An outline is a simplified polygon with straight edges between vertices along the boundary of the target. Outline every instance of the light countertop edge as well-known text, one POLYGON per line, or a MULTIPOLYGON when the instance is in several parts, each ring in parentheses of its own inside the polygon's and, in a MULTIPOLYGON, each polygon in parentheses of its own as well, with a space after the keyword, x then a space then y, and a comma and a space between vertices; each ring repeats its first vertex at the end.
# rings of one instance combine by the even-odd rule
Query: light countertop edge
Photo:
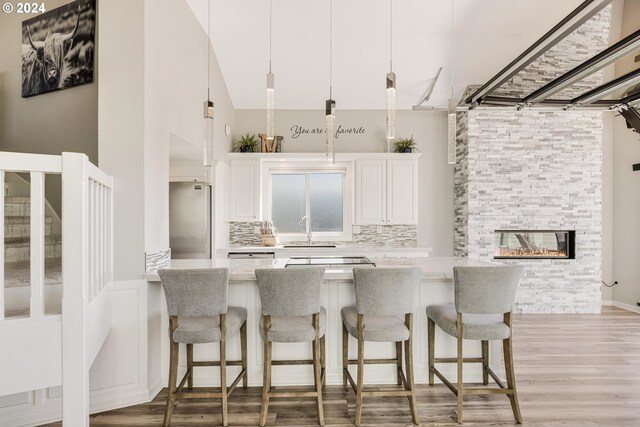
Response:
MULTIPOLYGON (((254 272, 256 268, 283 268, 289 258, 261 259, 238 259, 216 258, 214 259, 188 259, 172 260, 169 268, 177 269, 200 268, 210 268, 225 267, 230 269, 229 279, 230 283, 239 282, 251 282, 256 280, 254 272)), ((378 267, 409 266, 418 266, 423 270, 422 281, 453 281, 453 267, 457 266, 478 265, 492 265, 489 263, 472 260, 466 258, 454 257, 399 257, 395 258, 372 258, 378 267)), ((327 269, 325 273, 325 280, 352 280, 352 269, 327 269)), ((149 282, 160 282, 158 273, 150 273, 145 275, 145 279, 149 282)))

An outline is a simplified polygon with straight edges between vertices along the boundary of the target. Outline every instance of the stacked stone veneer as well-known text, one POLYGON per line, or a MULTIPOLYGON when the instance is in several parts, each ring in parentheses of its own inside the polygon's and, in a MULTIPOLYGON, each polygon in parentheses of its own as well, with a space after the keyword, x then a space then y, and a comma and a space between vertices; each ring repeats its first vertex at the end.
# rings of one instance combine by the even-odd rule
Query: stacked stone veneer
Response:
MULTIPOLYGON (((594 56, 607 47, 611 20, 611 5, 609 5, 549 50, 543 55, 523 69, 493 93, 493 95, 521 97, 530 93, 594 56)), ((557 99, 570 99, 596 86, 602 81, 603 73, 599 71, 552 96, 557 99)))
MULTIPOLYGON (((355 245, 375 247, 417 247, 417 225, 381 225, 381 233, 376 232, 378 226, 372 225, 364 225, 360 227, 360 233, 353 233, 351 241, 345 241, 323 242, 344 245, 355 245)), ((261 236, 255 234, 254 229, 260 226, 260 222, 230 222, 230 246, 262 246, 261 236)))
MULTIPOLYGON (((457 160, 454 179, 455 207, 454 255, 494 262, 494 232, 500 229, 549 230, 576 230, 575 260, 495 260, 500 263, 517 263, 526 267, 516 298, 516 309, 525 312, 599 312, 601 307, 602 207, 602 113, 585 111, 549 112, 527 110, 517 111, 500 109, 476 110, 458 113, 457 146, 457 160)), ((610 29, 611 9, 609 5, 492 94, 497 95, 523 97, 606 48, 610 29)), ((602 83, 602 73, 597 73, 553 96, 558 99, 569 99, 602 83)), ((476 89, 469 87, 463 99, 476 89)))
POLYGON ((575 260, 495 260, 504 263, 516 263, 526 266, 517 296, 517 309, 526 312, 599 312, 601 303, 600 282, 601 278, 602 166, 602 118, 600 112, 523 112, 488 110, 467 112, 459 124, 458 162, 455 169, 455 254, 492 262, 494 254, 494 231, 501 229, 542 230, 576 230, 576 245, 575 260))

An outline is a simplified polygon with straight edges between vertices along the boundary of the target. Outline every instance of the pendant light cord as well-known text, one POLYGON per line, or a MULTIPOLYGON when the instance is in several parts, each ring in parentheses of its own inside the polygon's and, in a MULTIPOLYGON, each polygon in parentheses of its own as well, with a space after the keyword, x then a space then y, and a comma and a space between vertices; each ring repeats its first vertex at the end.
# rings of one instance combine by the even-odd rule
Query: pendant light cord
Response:
POLYGON ((454 66, 455 44, 455 32, 454 9, 454 1, 456 0, 451 0, 451 26, 452 30, 451 45, 451 98, 454 98, 454 66))
POLYGON ((272 50, 272 0, 270 0, 269 3, 269 73, 271 73, 272 50))
POLYGON ((211 41, 210 37, 211 31, 211 0, 208 0, 208 18, 207 41, 207 100, 210 101, 210 52, 211 48, 210 45, 211 41))
POLYGON ((390 19, 389 23, 390 41, 389 52, 390 52, 389 56, 390 68, 390 72, 393 72, 393 62, 392 64, 393 56, 393 0, 390 0, 390 15, 389 13, 390 19))
POLYGON ((329 0, 330 12, 330 59, 329 63, 330 67, 329 77, 330 89, 330 94, 329 98, 332 99, 332 56, 333 34, 333 26, 332 22, 333 12, 333 0, 329 0))

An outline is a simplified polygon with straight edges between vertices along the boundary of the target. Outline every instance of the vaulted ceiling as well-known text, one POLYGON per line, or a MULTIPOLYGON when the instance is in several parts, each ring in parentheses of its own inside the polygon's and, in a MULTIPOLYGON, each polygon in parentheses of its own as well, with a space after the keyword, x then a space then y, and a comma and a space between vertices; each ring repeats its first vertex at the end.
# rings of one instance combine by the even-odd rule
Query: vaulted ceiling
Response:
MULTIPOLYGON (((454 94, 458 99, 467 85, 483 83, 577 6, 583 0, 394 0, 393 5, 393 68, 397 75, 397 107, 408 110, 420 97, 440 66, 444 68, 428 105, 445 106, 451 94, 452 73, 454 94)), ((276 80, 276 109, 322 109, 329 92, 329 0, 272 0, 272 67, 276 80)), ((385 109, 384 78, 389 69, 389 22, 390 0, 333 0, 333 95, 339 109, 385 109)), ((265 107, 265 89, 269 55, 269 0, 211 0, 211 39, 235 108, 240 109, 259 109, 265 107)), ((187 0, 205 30, 207 26, 207 0, 187 0)))

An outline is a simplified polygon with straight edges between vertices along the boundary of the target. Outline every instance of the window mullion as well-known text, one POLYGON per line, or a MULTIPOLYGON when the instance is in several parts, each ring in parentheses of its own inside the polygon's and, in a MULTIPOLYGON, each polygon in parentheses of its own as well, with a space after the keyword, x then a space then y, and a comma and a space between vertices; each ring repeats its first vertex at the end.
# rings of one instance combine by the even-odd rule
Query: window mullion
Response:
POLYGON ((306 195, 305 200, 306 204, 305 211, 306 209, 306 214, 310 219, 311 217, 311 206, 310 198, 311 200, 310 189, 310 175, 308 172, 306 175, 306 195))

